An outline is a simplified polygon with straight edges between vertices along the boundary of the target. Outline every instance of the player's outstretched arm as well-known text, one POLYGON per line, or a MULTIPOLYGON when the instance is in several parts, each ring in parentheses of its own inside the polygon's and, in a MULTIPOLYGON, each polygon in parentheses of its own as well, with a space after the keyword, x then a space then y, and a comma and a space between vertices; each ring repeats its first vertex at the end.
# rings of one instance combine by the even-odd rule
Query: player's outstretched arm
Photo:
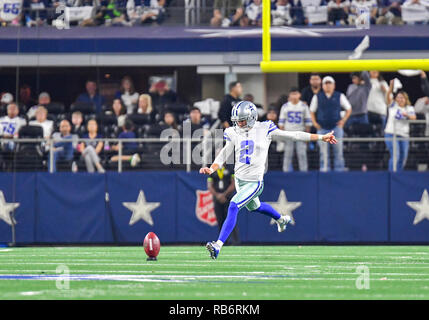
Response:
POLYGON ((324 135, 315 134, 311 134, 310 140, 312 141, 316 141, 320 140, 331 144, 336 144, 337 142, 337 141, 334 135, 334 131, 332 131, 324 135))
POLYGON ((335 144, 338 142, 337 141, 332 131, 324 135, 315 134, 311 134, 306 132, 296 131, 290 131, 278 130, 279 129, 272 131, 272 136, 277 138, 289 140, 300 141, 322 141, 327 142, 331 144, 335 144))

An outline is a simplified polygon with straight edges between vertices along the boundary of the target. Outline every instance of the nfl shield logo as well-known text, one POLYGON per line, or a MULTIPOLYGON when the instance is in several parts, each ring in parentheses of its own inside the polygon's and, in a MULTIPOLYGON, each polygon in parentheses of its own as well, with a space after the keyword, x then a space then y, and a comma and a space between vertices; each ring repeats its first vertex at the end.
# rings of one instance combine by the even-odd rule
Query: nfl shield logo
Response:
POLYGON ((214 210, 214 206, 212 194, 208 190, 202 191, 204 190, 197 190, 196 193, 197 198, 196 205, 196 215, 198 219, 202 222, 209 224, 211 226, 217 225, 217 221, 214 210))

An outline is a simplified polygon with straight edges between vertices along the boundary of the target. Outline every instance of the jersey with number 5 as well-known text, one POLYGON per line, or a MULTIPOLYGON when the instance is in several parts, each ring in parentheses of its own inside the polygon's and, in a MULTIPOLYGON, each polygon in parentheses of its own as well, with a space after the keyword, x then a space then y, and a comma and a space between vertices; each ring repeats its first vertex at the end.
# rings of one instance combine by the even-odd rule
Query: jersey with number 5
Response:
POLYGON ((272 139, 271 134, 278 127, 271 121, 267 121, 261 122, 257 121, 251 130, 245 131, 235 127, 227 128, 224 132, 224 140, 233 142, 235 151, 235 175, 238 179, 246 181, 259 181, 263 180, 265 170, 265 166, 269 148, 272 139))

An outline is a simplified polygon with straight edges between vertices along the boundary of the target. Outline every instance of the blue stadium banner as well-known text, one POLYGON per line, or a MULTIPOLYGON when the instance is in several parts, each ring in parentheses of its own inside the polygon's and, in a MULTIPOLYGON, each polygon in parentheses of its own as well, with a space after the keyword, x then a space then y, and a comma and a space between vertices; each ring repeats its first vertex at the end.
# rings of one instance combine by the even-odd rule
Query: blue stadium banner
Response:
MULTIPOLYGON (((108 201, 106 214, 111 217, 112 227, 112 235, 115 242, 124 243, 129 243, 142 242, 146 234, 151 231, 156 233, 161 242, 170 242, 177 241, 177 205, 178 200, 176 186, 176 174, 173 172, 130 172, 118 173, 110 172, 106 174, 107 180, 107 187, 108 201)), ((189 202, 189 198, 181 197, 181 201, 189 202)))
MULTIPOLYGON (((377 242, 388 241, 388 207, 389 191, 388 187, 389 173, 381 172, 350 172, 346 173, 342 172, 319 173, 318 196, 318 205, 319 227, 319 240, 344 242, 353 241, 375 241, 377 242)), ((306 191, 312 193, 315 188, 307 184, 308 190, 306 191)))
POLYGON ((4 243, 8 243, 12 241, 11 225, 13 222, 10 214, 14 211, 14 218, 17 243, 33 243, 35 239, 34 229, 35 223, 35 205, 36 201, 35 196, 35 189, 36 173, 1 173, 0 178, 0 242, 4 243))
POLYGON ((282 214, 290 215, 296 225, 289 226, 285 232, 278 233, 276 224, 271 219, 264 215, 257 213, 248 213, 246 209, 242 210, 248 217, 247 241, 254 242, 309 242, 317 240, 317 190, 318 172, 305 173, 295 172, 290 173, 276 172, 269 172, 265 175, 264 182, 264 189, 260 197, 261 201, 267 202, 282 214))
POLYGON ((53 242, 64 243, 100 243, 105 241, 105 226, 106 222, 105 207, 105 175, 82 173, 58 173, 54 174, 44 173, 38 173, 36 186, 37 196, 36 208, 37 216, 35 242, 49 243, 53 242))
POLYGON ((391 212, 390 221, 390 240, 396 242, 429 242, 429 173, 417 172, 402 172, 391 174, 390 183, 391 194, 390 201, 390 208, 391 212))
POLYGON ((207 176, 194 172, 187 173, 185 172, 177 172, 177 208, 178 212, 177 221, 177 234, 179 241, 203 242, 217 239, 218 231, 217 221, 214 213, 213 200, 212 196, 207 189, 207 176))

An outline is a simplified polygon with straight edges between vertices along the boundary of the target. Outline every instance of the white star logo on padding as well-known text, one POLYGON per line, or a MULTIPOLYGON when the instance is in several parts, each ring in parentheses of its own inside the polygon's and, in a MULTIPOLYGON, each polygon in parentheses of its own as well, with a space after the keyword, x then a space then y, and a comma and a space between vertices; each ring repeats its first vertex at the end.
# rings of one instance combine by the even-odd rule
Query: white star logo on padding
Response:
POLYGON ((414 219, 413 224, 415 225, 422 221, 425 218, 429 220, 429 198, 428 191, 425 189, 423 193, 420 201, 407 201, 407 205, 416 211, 416 215, 414 219))
POLYGON ((17 223, 15 219, 11 216, 11 213, 21 204, 17 203, 7 203, 4 196, 3 192, 0 189, 0 219, 5 221, 6 223, 10 225, 15 224, 17 223))
MULTIPOLYGON (((295 221, 293 216, 292 211, 301 206, 302 202, 289 202, 287 199, 285 191, 282 189, 276 202, 266 202, 269 204, 277 211, 282 215, 286 215, 290 217, 291 219, 291 224, 294 225, 295 221)), ((271 218, 270 224, 274 224, 276 220, 272 219, 271 218)))
POLYGON ((132 211, 132 215, 128 225, 132 225, 141 219, 153 227, 154 223, 151 214, 151 212, 160 206, 161 202, 147 202, 143 191, 141 189, 138 198, 136 202, 123 202, 123 205, 127 208, 132 211))

